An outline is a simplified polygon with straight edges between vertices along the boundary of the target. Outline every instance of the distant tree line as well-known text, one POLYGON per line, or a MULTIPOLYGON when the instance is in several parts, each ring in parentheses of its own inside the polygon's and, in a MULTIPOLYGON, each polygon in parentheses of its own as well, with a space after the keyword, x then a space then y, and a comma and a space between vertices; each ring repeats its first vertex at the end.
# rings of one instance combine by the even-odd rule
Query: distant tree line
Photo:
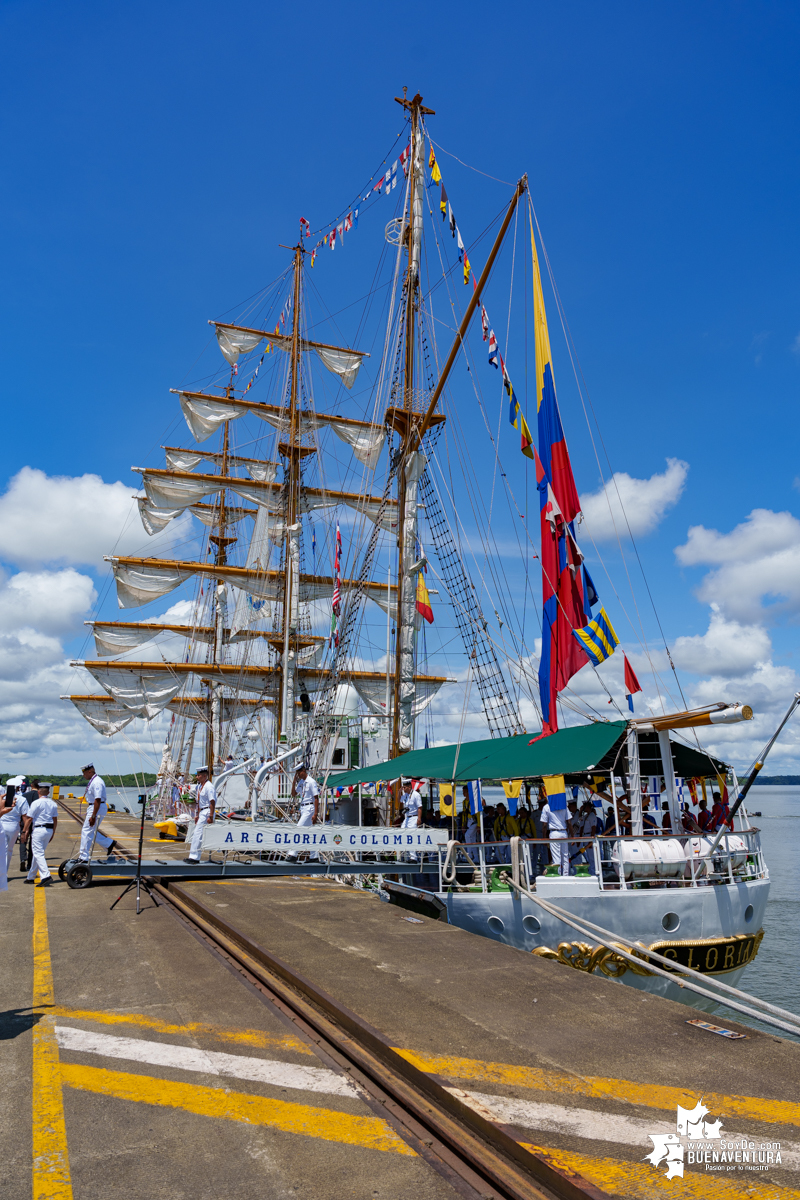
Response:
MULTIPOLYGON (((41 774, 35 771, 23 771, 0 772, 2 779, 0 786, 4 785, 8 778, 12 778, 23 775, 30 780, 37 780, 43 783, 58 784, 63 788, 81 788, 85 786, 85 781, 82 775, 74 776, 41 774)), ((108 787, 152 787, 156 782, 157 778, 156 774, 135 774, 115 775, 103 774, 102 777, 108 787)))
POLYGON ((793 786, 800 786, 800 775, 788 775, 766 776, 758 775, 754 785, 793 786))

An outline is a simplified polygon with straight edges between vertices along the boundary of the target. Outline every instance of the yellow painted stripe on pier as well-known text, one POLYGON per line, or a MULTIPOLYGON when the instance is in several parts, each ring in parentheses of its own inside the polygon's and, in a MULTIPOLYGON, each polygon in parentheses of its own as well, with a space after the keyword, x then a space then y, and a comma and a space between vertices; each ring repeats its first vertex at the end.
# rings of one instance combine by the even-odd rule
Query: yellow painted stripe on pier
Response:
POLYGON ((55 1021, 52 1015, 53 987, 46 908, 46 890, 37 888, 34 894, 33 944, 33 1009, 47 1010, 33 1027, 32 1084, 32 1200, 73 1200, 63 1104, 58 1047, 55 1032, 55 1021))
MULTIPOLYGON (((598 1098, 608 1098, 663 1111, 674 1111, 676 1104, 689 1101, 691 1107, 695 1102, 697 1089, 648 1084, 609 1077, 580 1076, 541 1068, 451 1056, 425 1054, 402 1048, 395 1048, 410 1062, 424 1072, 443 1076, 448 1079, 495 1083, 510 1087, 598 1098)), ((277 1036, 255 1029, 229 1029, 204 1022, 192 1022, 180 1025, 138 1013, 117 1013, 55 1006, 50 1010, 54 1015, 106 1025, 134 1025, 161 1033, 188 1037, 209 1036, 221 1041, 260 1048, 285 1050, 313 1056, 313 1048, 301 1040, 290 1035, 277 1036)), ((794 1102, 731 1094, 704 1093, 704 1102, 715 1115, 731 1118, 735 1116, 776 1124, 790 1124, 800 1127, 800 1105, 794 1102)))
POLYGON ((125 1014, 54 1006, 52 1012, 57 1016, 107 1025, 134 1025, 162 1033, 189 1037, 209 1036, 221 1041, 260 1048, 287 1050, 313 1056, 315 1052, 312 1047, 301 1040, 290 1035, 275 1036, 259 1030, 228 1029, 204 1022, 192 1022, 185 1024, 175 1024, 142 1014, 132 1013, 125 1014))
POLYGON ((648 1164, 632 1163, 609 1158, 601 1158, 526 1144, 525 1149, 544 1156, 555 1166, 578 1173, 586 1180, 608 1194, 623 1196, 628 1200, 657 1200, 660 1196, 673 1200, 800 1200, 800 1191, 769 1183, 764 1177, 747 1172, 735 1177, 738 1181, 722 1175, 686 1169, 684 1177, 667 1181, 663 1166, 657 1169, 648 1164))
POLYGON ((199 1085, 182 1083, 141 1075, 71 1064, 61 1064, 61 1076, 64 1086, 130 1101, 179 1109, 198 1115, 275 1128, 282 1131, 365 1148, 411 1156, 417 1155, 381 1118, 357 1116, 343 1112, 199 1085))
MULTIPOLYGON (((566 1094, 613 1099, 666 1111, 674 1110, 677 1103, 695 1105, 697 1089, 640 1083, 617 1078, 573 1075, 546 1069, 448 1056, 431 1055, 398 1048, 405 1059, 423 1071, 447 1078, 496 1083, 513 1087, 566 1094)), ((747 1096, 703 1092, 703 1101, 714 1115, 729 1118, 736 1116, 770 1123, 800 1125, 800 1103, 747 1096)))

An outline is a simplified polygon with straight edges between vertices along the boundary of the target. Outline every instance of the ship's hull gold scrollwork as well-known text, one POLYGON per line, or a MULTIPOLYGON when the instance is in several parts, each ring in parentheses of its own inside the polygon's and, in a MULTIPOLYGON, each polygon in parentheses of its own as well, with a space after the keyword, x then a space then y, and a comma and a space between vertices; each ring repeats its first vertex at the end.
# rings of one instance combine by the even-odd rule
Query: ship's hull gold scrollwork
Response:
MULTIPOLYGON (((678 941, 660 941, 651 944, 648 948, 702 974, 717 975, 741 968, 755 958, 764 934, 763 928, 756 933, 725 938, 712 938, 678 941)), ((619 943, 611 943, 616 949, 603 946, 594 947, 584 942, 561 942, 556 950, 543 946, 532 949, 532 953, 538 957, 558 962, 591 974, 597 971, 610 978, 619 978, 629 971, 633 974, 644 976, 653 974, 648 968, 646 951, 619 943), (631 962, 618 953, 620 949, 643 961, 641 965, 631 962)))

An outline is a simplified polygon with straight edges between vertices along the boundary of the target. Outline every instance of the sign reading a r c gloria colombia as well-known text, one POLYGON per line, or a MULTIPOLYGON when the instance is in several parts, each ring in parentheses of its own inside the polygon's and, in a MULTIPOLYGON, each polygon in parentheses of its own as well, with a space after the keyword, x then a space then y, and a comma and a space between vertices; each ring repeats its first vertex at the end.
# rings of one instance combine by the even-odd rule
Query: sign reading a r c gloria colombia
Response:
POLYGON ((447 829, 369 827, 363 826, 331 825, 300 826, 289 823, 233 822, 217 821, 204 829, 203 850, 210 851, 251 852, 312 849, 325 852, 406 852, 412 850, 435 851, 439 845, 446 845, 449 834, 447 829))

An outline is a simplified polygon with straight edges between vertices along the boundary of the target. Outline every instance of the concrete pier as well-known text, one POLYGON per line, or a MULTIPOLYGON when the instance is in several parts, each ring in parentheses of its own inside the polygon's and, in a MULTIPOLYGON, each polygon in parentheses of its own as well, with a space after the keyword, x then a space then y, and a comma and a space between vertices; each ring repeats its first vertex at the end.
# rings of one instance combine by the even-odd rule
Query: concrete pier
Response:
MULTIPOLYGON (((4 1200, 33 1196, 93 1198, 124 1191, 129 1200, 169 1198, 343 1197, 436 1200, 457 1194, 315 1048, 181 924, 166 907, 136 913, 133 892, 109 912, 122 884, 109 881, 75 892, 62 883, 40 890, 23 884, 14 856, 8 892, 0 894, 5 971, 0 973, 4 1086, 0 1094, 0 1187, 4 1200)), ((748 1037, 732 1041, 687 1024, 696 1014, 687 1008, 498 944, 329 881, 277 880, 181 884, 182 888, 385 1034, 417 1066, 445 1082, 481 1112, 609 1196, 778 1200, 800 1197, 800 1044, 724 1021, 748 1037), (701 1100, 717 1138, 684 1153, 683 1175, 666 1180, 667 1160, 652 1164, 653 1136, 677 1139, 677 1107, 693 1110, 701 1100), (772 1148, 773 1161, 752 1164, 719 1156, 731 1141, 772 1148)), ((62 818, 50 858, 55 865, 71 852, 77 826, 62 818)), ((108 818, 127 841, 135 832, 132 820, 108 818)))

